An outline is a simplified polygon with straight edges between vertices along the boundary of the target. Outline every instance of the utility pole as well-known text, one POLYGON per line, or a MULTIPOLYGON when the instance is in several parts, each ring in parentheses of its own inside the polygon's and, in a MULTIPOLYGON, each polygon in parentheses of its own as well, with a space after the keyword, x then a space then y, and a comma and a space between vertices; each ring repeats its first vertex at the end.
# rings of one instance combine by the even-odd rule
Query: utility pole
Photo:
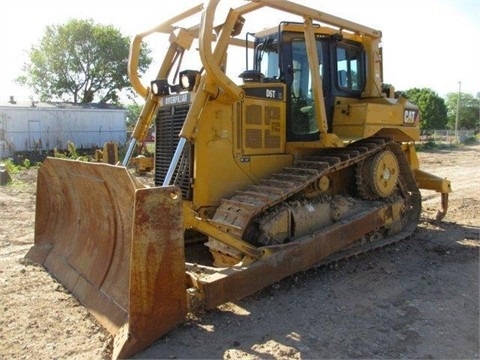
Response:
POLYGON ((455 138, 457 143, 459 142, 458 131, 459 112, 460 104, 460 99, 461 85, 461 81, 459 81, 459 86, 457 102, 456 118, 455 123, 455 138))
POLYGON ((477 92, 476 96, 479 101, 479 116, 478 123, 475 130, 477 131, 480 130, 480 92, 477 92))

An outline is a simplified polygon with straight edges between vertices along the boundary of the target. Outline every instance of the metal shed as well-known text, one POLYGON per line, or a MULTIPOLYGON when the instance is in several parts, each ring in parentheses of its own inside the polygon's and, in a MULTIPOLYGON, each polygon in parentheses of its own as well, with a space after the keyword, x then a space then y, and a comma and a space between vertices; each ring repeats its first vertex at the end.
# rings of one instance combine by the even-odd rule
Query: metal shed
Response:
POLYGON ((16 152, 41 151, 60 150, 66 149, 69 142, 73 142, 77 149, 89 149, 103 147, 105 142, 116 142, 120 147, 126 144, 126 109, 108 104, 81 104, 59 103, 18 103, 11 101, 7 103, 0 103, 0 158, 12 157, 16 152))

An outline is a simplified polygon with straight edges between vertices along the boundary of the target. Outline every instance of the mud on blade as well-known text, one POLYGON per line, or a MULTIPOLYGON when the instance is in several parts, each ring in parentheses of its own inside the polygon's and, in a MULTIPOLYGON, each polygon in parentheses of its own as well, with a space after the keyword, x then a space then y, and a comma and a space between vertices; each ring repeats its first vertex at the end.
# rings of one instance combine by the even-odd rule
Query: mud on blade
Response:
POLYGON ((136 181, 124 167, 59 159, 47 158, 38 171, 34 245, 29 251, 26 257, 42 265, 78 298, 115 338, 114 357, 128 357, 147 346, 174 326, 183 321, 187 311, 181 201, 181 193, 177 187, 146 188, 136 181))

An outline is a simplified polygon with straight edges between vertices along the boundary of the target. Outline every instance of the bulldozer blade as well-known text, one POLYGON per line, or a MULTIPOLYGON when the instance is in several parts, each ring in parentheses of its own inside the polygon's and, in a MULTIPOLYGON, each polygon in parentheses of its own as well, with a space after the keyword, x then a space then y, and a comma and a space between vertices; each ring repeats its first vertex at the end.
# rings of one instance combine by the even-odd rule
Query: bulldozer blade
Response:
POLYGON ((185 319, 187 307, 181 200, 181 191, 175 186, 146 188, 134 179, 125 167, 52 158, 47 158, 38 171, 34 246, 27 252, 27 258, 42 265, 84 305, 114 337, 113 358, 128 357, 145 348, 162 335, 185 319))

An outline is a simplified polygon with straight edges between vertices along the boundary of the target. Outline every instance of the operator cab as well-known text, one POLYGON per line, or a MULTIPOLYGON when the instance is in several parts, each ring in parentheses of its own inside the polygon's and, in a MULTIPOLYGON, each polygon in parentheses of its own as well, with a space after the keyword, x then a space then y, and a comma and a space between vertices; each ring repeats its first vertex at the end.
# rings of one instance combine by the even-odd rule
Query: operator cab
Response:
MULTIPOLYGON (((287 111, 287 141, 313 141, 319 139, 319 131, 312 105, 315 100, 312 93, 312 75, 309 66, 305 37, 302 28, 303 24, 291 23, 281 23, 277 32, 262 36, 255 37, 254 58, 254 70, 248 72, 251 81, 272 82, 281 82, 286 85, 287 111)), ((317 52, 319 63, 328 127, 328 132, 332 131, 334 103, 336 97, 360 98, 366 84, 366 58, 364 49, 361 43, 346 39, 338 32, 322 34, 318 25, 319 32, 315 34, 317 52)))

